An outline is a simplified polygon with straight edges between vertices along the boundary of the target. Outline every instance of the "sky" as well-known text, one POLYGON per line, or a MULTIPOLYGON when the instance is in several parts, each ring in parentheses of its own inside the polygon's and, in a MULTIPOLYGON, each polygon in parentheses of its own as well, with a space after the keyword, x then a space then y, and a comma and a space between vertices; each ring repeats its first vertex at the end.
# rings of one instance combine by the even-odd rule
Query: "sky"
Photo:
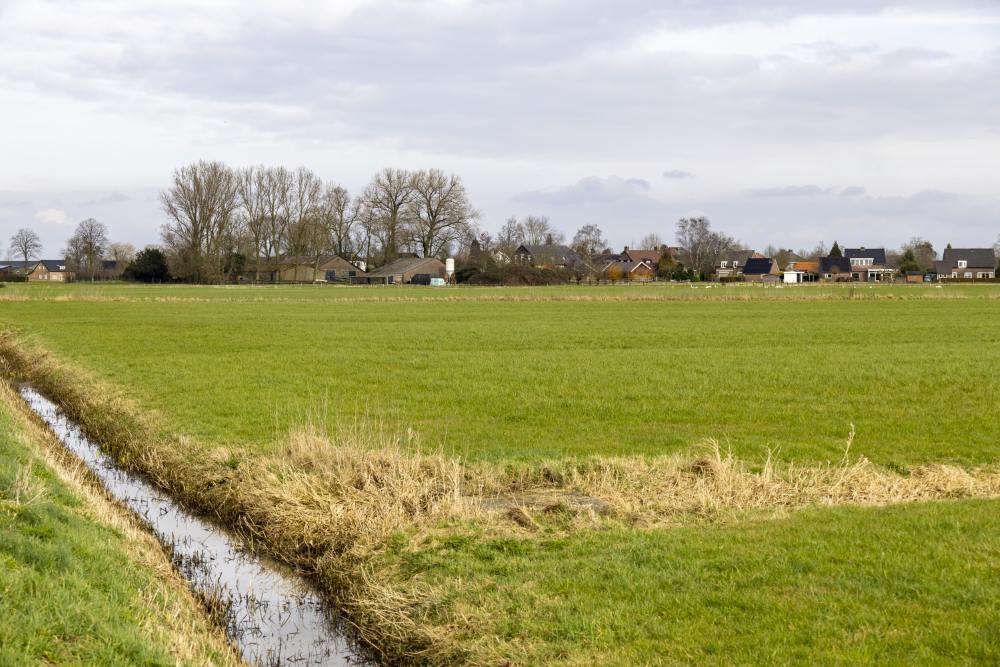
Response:
POLYGON ((42 236, 45 256, 57 257, 76 223, 91 216, 108 224, 112 239, 140 246, 157 242, 164 217, 156 196, 178 166, 201 159, 243 164, 303 165, 357 193, 381 167, 439 168, 462 175, 485 230, 496 230, 509 215, 544 215, 569 236, 584 224, 597 224, 613 246, 633 245, 651 231, 670 242, 677 218, 698 214, 751 247, 811 248, 818 243, 896 247, 914 235, 957 246, 992 246, 1000 233, 1000 1, 769 0, 616 0, 341 0, 334 2, 232 0, 175 2, 0 0, 0 254, 16 229, 30 226, 42 236))

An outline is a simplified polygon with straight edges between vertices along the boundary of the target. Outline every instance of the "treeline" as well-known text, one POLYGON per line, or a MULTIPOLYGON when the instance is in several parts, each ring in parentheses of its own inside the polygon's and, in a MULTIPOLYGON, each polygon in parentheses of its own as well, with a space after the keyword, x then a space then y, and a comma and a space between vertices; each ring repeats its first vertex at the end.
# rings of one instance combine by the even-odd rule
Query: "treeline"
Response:
POLYGON ((262 166, 234 169, 220 162, 201 161, 175 170, 171 187, 161 192, 161 203, 169 221, 161 230, 163 247, 174 278, 196 282, 222 282, 245 272, 256 276, 291 260, 318 263, 323 255, 335 254, 350 260, 385 264, 405 253, 443 258, 468 245, 477 233, 478 211, 472 206, 461 178, 437 169, 414 171, 390 168, 378 172, 360 194, 353 196, 337 182, 324 181, 309 169, 262 166))

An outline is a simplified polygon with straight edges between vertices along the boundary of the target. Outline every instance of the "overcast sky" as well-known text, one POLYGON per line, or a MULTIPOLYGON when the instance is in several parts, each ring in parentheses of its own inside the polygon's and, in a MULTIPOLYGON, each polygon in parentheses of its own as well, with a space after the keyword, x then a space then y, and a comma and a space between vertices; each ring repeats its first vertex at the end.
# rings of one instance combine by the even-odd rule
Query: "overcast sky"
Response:
POLYGON ((113 238, 141 246, 156 241, 163 218, 155 197, 176 166, 199 159, 304 166, 357 192, 380 167, 437 167, 463 175, 486 229, 496 229, 508 215, 545 214, 570 236, 582 224, 597 223, 616 247, 654 231, 670 241, 677 218, 693 213, 707 214, 715 226, 753 246, 813 247, 818 241, 895 246, 917 234, 938 245, 991 245, 1000 233, 1000 1, 881 2, 877 0, 551 1, 462 0, 329 2, 236 0, 221 2, 70 1, 60 2, 0 0, 0 223, 3 245, 19 226, 35 227, 43 237, 46 256, 56 256, 77 221, 92 216, 108 224, 113 238))

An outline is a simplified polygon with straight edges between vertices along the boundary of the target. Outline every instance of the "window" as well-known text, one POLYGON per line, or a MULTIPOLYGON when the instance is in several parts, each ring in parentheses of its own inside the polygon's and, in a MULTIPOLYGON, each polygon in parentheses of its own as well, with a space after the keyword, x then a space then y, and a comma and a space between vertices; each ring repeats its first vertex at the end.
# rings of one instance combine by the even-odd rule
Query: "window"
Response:
POLYGON ((967 260, 958 260, 957 265, 958 268, 962 269, 967 268, 968 264, 967 260))
POLYGON ((956 272, 952 272, 951 276, 953 279, 958 277, 958 273, 956 272))
POLYGON ((724 260, 722 261, 721 262, 721 268, 728 268, 728 261, 724 260))
POLYGON ((969 279, 971 279, 973 276, 972 272, 965 272, 964 274, 964 278, 969 279))

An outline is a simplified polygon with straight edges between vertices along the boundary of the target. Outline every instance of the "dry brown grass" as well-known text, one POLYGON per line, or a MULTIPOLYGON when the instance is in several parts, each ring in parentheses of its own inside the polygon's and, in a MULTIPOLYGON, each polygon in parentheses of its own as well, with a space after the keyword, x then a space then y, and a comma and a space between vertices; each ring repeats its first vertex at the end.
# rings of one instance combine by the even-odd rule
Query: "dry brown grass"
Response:
POLYGON ((94 437, 126 464, 141 470, 189 505, 217 516, 244 534, 253 545, 311 575, 386 661, 465 662, 488 663, 514 649, 486 641, 457 640, 464 621, 459 616, 444 624, 423 622, 441 593, 419 586, 403 594, 375 576, 368 564, 391 536, 404 531, 414 541, 422 535, 472 527, 482 534, 529 536, 542 526, 564 532, 616 525, 654 527, 701 521, 725 521, 748 511, 783 512, 814 505, 879 505, 922 500, 1000 496, 1000 475, 996 468, 970 469, 941 465, 921 466, 905 476, 850 455, 848 441, 843 460, 823 466, 797 466, 769 461, 755 469, 710 442, 683 456, 599 458, 528 464, 469 464, 437 454, 413 454, 405 438, 376 427, 355 426, 328 435, 309 429, 291 435, 281 451, 270 456, 234 449, 209 450, 166 433, 155 418, 107 386, 41 352, 19 344, 10 336, 0 337, 0 357, 9 372, 27 380, 56 401, 94 437))

